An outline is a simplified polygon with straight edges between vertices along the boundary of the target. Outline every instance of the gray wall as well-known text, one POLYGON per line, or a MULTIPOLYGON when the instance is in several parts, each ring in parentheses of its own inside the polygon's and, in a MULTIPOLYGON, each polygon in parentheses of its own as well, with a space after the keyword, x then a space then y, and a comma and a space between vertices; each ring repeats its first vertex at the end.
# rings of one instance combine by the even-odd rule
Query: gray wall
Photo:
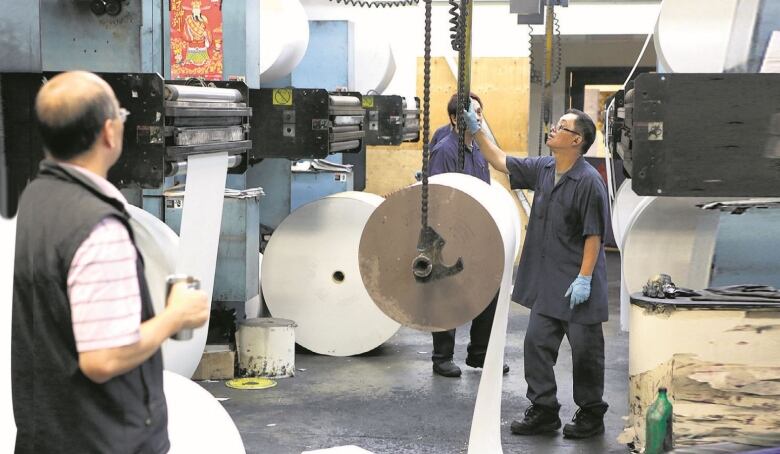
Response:
MULTIPOLYGON (((565 77, 567 67, 633 67, 647 35, 621 35, 587 36, 571 35, 562 37, 563 60, 560 79, 553 86, 552 123, 554 124, 563 113, 567 104, 565 98, 567 81, 565 77)), ((529 134, 528 152, 530 156, 537 155, 540 122, 542 84, 532 84, 530 89, 529 134)), ((532 50, 535 61, 535 66, 539 72, 543 69, 543 36, 534 36, 532 50)), ((656 57, 652 41, 648 47, 639 66, 655 66, 656 57)), ((543 146, 541 155, 548 155, 548 150, 543 146)))

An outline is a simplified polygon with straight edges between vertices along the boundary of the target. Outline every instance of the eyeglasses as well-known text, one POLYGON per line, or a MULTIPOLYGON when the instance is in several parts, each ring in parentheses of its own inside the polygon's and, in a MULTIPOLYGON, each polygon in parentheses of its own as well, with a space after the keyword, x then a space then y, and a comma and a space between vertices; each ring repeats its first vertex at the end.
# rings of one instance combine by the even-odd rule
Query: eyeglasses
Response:
POLYGON ((122 123, 126 123, 125 122, 127 118, 131 113, 130 111, 124 108, 120 108, 119 110, 119 114, 118 116, 122 123))
POLYGON ((581 136, 581 134, 576 131, 567 128, 559 124, 551 127, 551 131, 553 132, 561 130, 569 132, 576 135, 581 136))

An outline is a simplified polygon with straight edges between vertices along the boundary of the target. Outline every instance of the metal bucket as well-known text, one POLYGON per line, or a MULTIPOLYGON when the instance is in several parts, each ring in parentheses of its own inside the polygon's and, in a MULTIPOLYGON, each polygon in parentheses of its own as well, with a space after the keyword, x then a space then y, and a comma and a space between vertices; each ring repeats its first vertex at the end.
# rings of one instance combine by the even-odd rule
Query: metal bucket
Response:
POLYGON ((243 376, 277 378, 292 377, 295 371, 295 336, 294 329, 297 325, 292 320, 273 318, 255 318, 240 322, 236 335, 236 339, 239 362, 239 375, 243 376))

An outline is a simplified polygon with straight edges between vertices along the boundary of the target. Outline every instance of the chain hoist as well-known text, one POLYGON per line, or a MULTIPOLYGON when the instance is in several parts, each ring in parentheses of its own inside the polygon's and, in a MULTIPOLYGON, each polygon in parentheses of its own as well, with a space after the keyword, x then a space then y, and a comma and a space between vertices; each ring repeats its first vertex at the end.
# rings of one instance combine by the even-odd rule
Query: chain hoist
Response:
POLYGON ((467 128, 464 115, 469 109, 471 102, 470 93, 471 71, 471 40, 473 0, 448 0, 451 7, 449 11, 450 15, 451 33, 450 37, 453 50, 458 51, 458 81, 456 122, 458 130, 458 170, 463 172, 465 165, 466 144, 465 137, 467 128))
MULTIPOLYGON (((454 275, 463 270, 463 260, 459 257, 454 265, 447 266, 442 263, 442 251, 446 242, 428 223, 429 191, 428 179, 430 151, 429 147, 430 127, 430 96, 432 0, 425 0, 424 60, 423 69, 423 129, 422 133, 423 149, 421 202, 421 228, 417 248, 418 254, 413 261, 412 270, 417 282, 424 282, 454 275)), ((463 169, 465 157, 465 145, 464 141, 465 123, 463 111, 468 108, 470 68, 470 19, 471 5, 469 0, 463 0, 460 5, 461 13, 458 17, 458 26, 452 37, 454 47, 458 46, 459 56, 459 84, 458 101, 459 111, 457 116, 459 132, 459 169, 463 169), (462 89, 466 90, 466 102, 461 102, 462 89)), ((450 9, 452 15, 457 14, 457 8, 450 9)), ((454 0, 450 0, 450 5, 456 6, 454 0)))

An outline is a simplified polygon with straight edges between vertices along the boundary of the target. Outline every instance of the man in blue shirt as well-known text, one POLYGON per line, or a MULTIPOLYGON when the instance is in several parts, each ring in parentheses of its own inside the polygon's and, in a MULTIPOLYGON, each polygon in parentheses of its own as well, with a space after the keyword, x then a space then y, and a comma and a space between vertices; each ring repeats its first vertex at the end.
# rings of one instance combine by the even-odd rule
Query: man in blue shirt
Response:
POLYGON ((564 436, 571 438, 588 438, 604 432, 603 416, 609 406, 603 401, 604 381, 604 343, 602 325, 608 318, 606 264, 603 242, 607 221, 608 204, 605 184, 596 170, 582 158, 595 139, 595 126, 591 118, 579 110, 571 109, 564 114, 552 130, 546 142, 554 156, 519 158, 508 156, 487 138, 481 130, 478 115, 471 111, 466 114, 468 128, 487 159, 494 168, 508 174, 513 188, 534 190, 533 203, 512 299, 531 309, 524 345, 524 366, 527 385, 527 397, 531 402, 522 420, 511 422, 511 433, 526 435, 555 431, 561 427, 553 368, 563 336, 567 336, 572 349, 573 369, 573 398, 579 408, 570 424, 563 428, 564 436))
MULTIPOLYGON (((457 108, 457 95, 453 95, 447 105, 450 123, 438 129, 435 133, 429 165, 429 175, 453 172, 460 172, 476 177, 490 184, 490 176, 489 167, 477 144, 472 141, 471 133, 466 133, 467 146, 463 171, 458 167, 458 137, 456 116, 457 108)), ((467 350, 466 364, 479 369, 483 366, 497 301, 497 294, 488 307, 471 322, 470 341, 467 350)), ((432 357, 434 373, 448 377, 459 377, 462 371, 453 361, 456 330, 452 330, 432 333, 434 350, 432 357)), ((479 126, 482 121, 482 103, 478 96, 471 93, 471 104, 475 113, 475 120, 479 126)), ((509 367, 504 365, 504 373, 509 372, 509 367)))

